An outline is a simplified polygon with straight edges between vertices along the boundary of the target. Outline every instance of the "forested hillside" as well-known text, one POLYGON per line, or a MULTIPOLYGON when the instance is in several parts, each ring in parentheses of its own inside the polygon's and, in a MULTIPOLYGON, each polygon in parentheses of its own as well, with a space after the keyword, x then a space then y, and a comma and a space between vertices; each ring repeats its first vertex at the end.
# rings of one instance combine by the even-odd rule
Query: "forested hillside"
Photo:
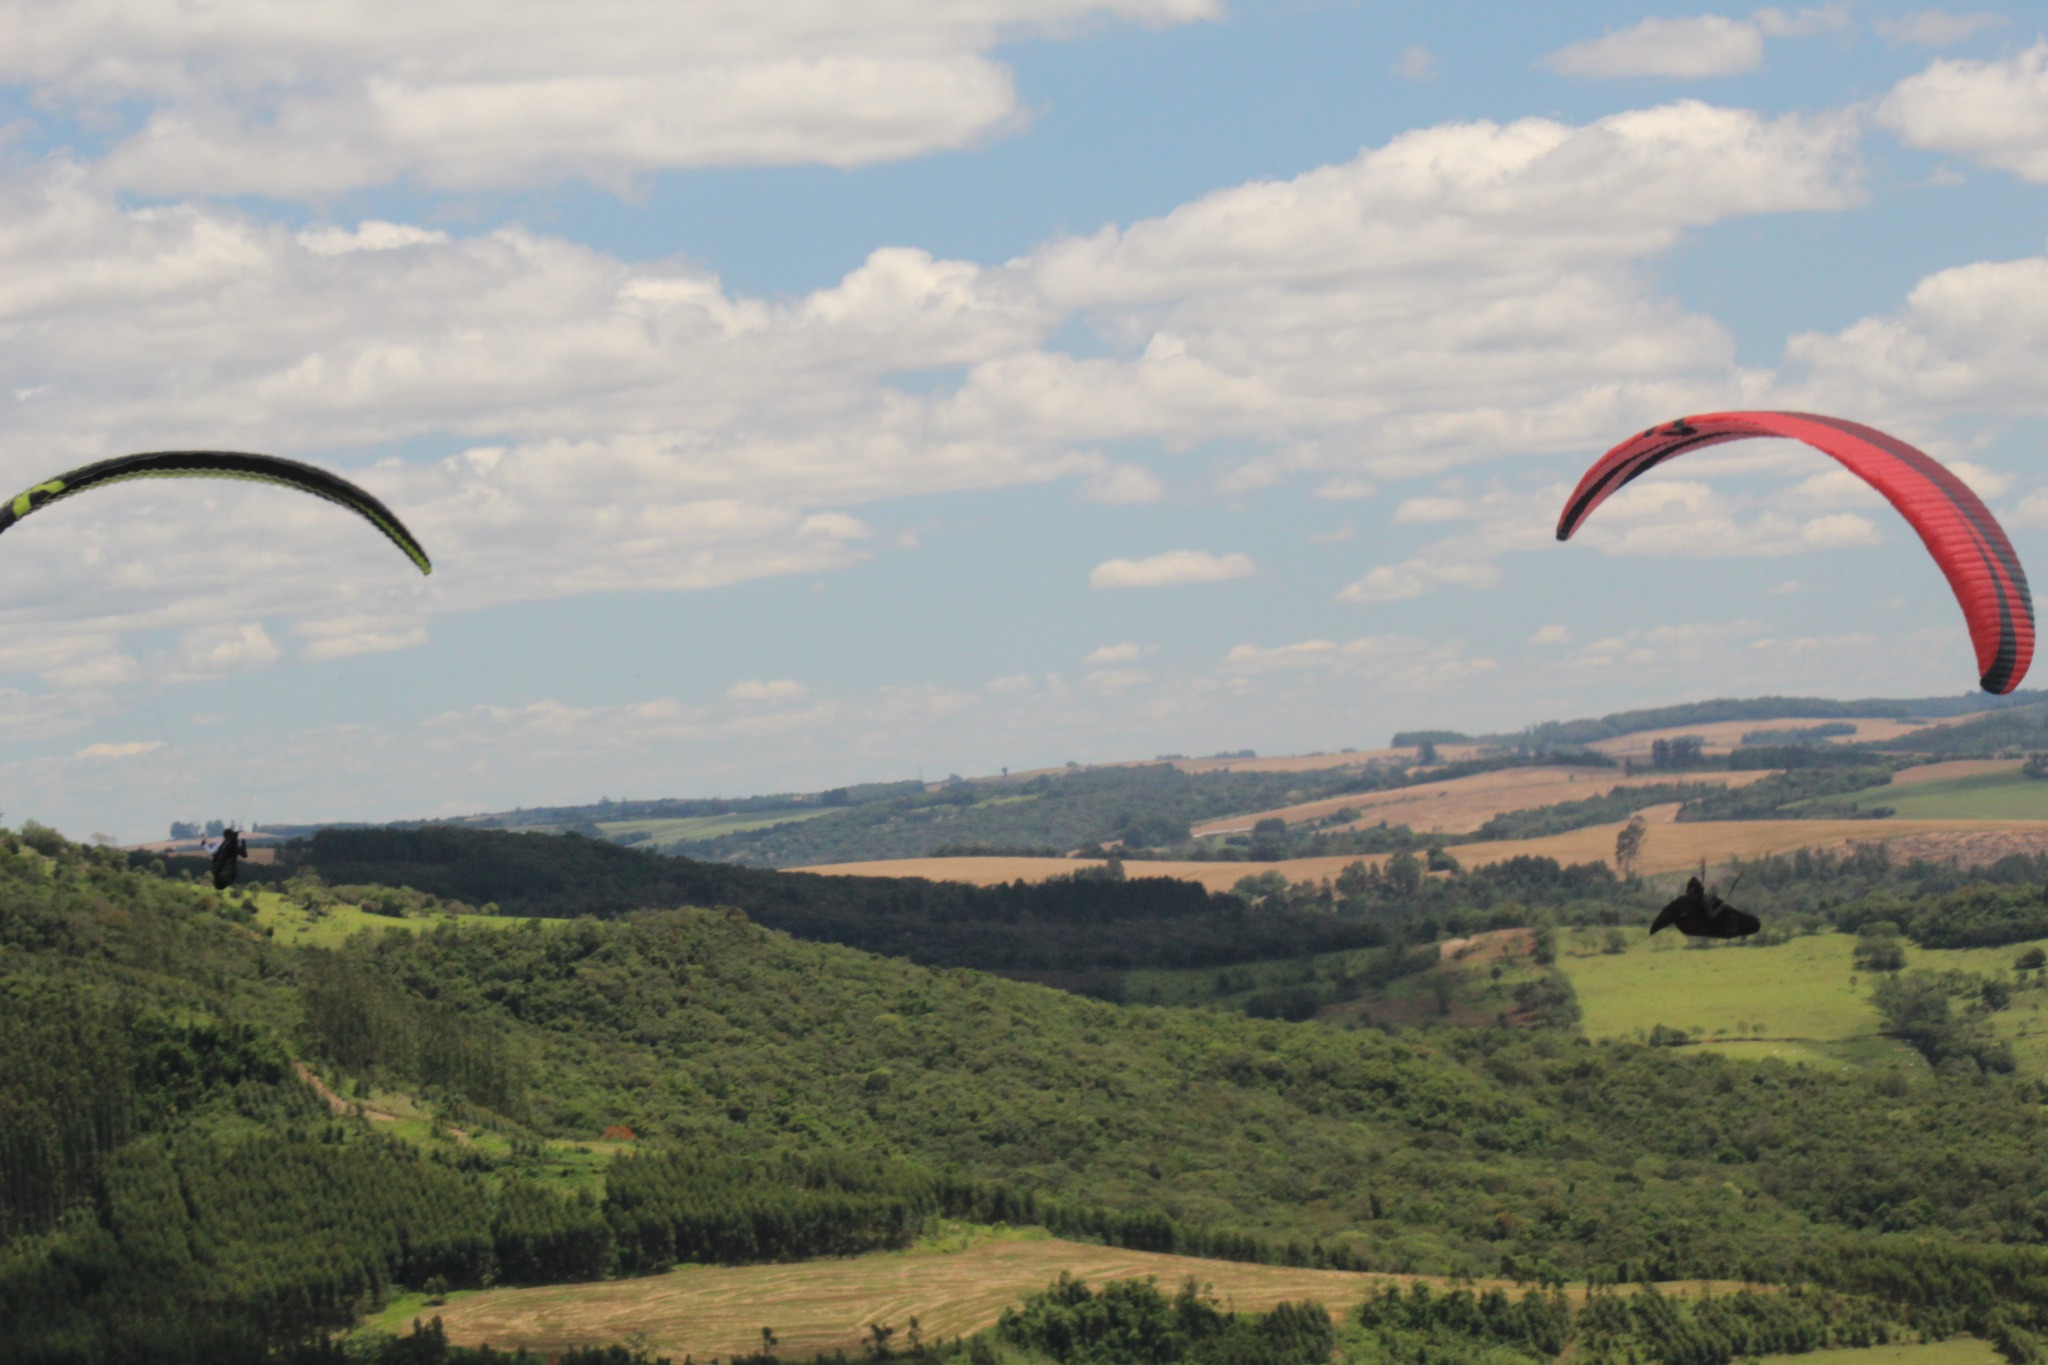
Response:
POLYGON ((245 922, 238 902, 123 867, 119 858, 41 836, 0 849, 0 989, 9 1001, 4 1096, 8 1248, 0 1265, 9 1349, 20 1359, 221 1359, 338 1324, 393 1285, 592 1275, 655 1266, 682 1255, 746 1258, 895 1244, 935 1211, 1039 1220, 1124 1242, 1400 1269, 1616 1278, 1807 1275, 1874 1236, 1935 1236, 1984 1247, 2035 1246, 2048 1236, 2048 1152, 2037 1085, 1998 1077, 1836 1075, 1502 1028, 1395 1036, 1194 1011, 1117 1007, 956 969, 939 971, 769 932, 731 911, 681 909, 576 923, 363 938, 341 950, 282 950, 245 922), (346 1094, 361 1084, 411 1087, 472 1137, 412 1147, 330 1114, 288 1070, 288 1058, 311 1060, 346 1094), (630 1128, 651 1154, 581 1195, 550 1176, 545 1139, 590 1137, 630 1128))

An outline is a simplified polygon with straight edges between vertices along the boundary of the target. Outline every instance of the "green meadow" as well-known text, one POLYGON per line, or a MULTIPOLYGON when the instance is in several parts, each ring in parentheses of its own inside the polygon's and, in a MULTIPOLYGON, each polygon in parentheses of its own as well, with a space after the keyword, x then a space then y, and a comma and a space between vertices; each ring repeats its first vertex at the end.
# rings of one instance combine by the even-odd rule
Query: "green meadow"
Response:
POLYGON ((841 812, 838 807, 761 813, 736 812, 723 815, 600 822, 599 828, 608 838, 644 834, 648 843, 663 845, 680 842, 698 842, 723 836, 807 821, 841 812))
POLYGON ((255 900, 255 923, 277 942, 286 946, 338 947, 360 932, 400 931, 419 932, 445 926, 512 928, 525 922, 524 917, 440 912, 409 912, 405 918, 369 913, 356 904, 341 902, 312 907, 280 892, 266 890, 241 893, 243 900, 255 900))
MULTIPOLYGON (((1578 997, 1587 1037, 1645 1040, 1657 1026, 1681 1030, 1706 1048, 1737 1057, 1801 1061, 1835 1068, 1922 1064, 1912 1052, 1882 1035, 1882 1024, 1869 996, 1876 978, 1853 968, 1854 936, 1837 933, 1812 935, 1769 946, 1737 945, 1691 946, 1686 940, 1622 930, 1625 952, 1608 953, 1609 930, 1586 928, 1563 936, 1559 961, 1578 997)), ((2010 1008, 1992 1017, 1994 1032, 2012 1042, 2022 1072, 2048 1077, 2048 989, 2015 990, 2010 1008)), ((1907 945, 1907 969, 1958 970, 2011 980, 2015 960, 2028 943, 1989 949, 1929 950, 1907 945)))
POLYGON ((2025 777, 2016 769, 1902 786, 1888 785, 1853 794, 1848 800, 1863 808, 1879 806, 1892 808, 1898 817, 1937 819, 2017 819, 2048 820, 2048 782, 2025 777))

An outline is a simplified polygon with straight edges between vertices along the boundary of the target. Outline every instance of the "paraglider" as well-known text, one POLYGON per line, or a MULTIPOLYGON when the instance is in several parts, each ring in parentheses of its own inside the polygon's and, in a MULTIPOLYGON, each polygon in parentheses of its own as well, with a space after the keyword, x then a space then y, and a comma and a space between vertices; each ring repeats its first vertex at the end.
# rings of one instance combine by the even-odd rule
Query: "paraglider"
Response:
POLYGON ((209 842, 201 846, 211 854, 211 876, 214 890, 226 890, 236 879, 240 860, 248 857, 248 846, 238 830, 231 826, 225 829, 217 842, 209 842))
POLYGON ((1692 416, 1650 429, 1617 445, 1588 470, 1565 505, 1555 532, 1560 542, 1569 538, 1604 500, 1641 474, 1686 451, 1745 438, 1774 437, 1798 440, 1834 458, 1886 498, 1919 535, 1948 580, 1963 611, 1973 641, 1982 689, 1999 695, 2014 690, 2027 673, 2034 647, 2034 615, 2026 577, 2008 537, 1982 501, 1951 471, 1911 445, 1871 427, 1845 419, 1799 412, 1733 411, 1692 416))
POLYGON ((1726 939, 1745 937, 1758 931, 1761 923, 1756 917, 1739 910, 1723 900, 1718 890, 1710 889, 1703 884, 1704 864, 1701 875, 1690 878, 1683 894, 1668 904, 1653 921, 1649 932, 1653 935, 1666 927, 1674 927, 1687 936, 1726 939))
POLYGON ((47 504, 108 484, 135 478, 190 477, 221 477, 272 483, 320 497, 361 515, 410 558, 424 575, 432 572, 427 552, 391 510, 370 493, 331 472, 300 462, 262 454, 216 451, 160 451, 120 456, 86 465, 30 487, 0 507, 0 533, 47 504))

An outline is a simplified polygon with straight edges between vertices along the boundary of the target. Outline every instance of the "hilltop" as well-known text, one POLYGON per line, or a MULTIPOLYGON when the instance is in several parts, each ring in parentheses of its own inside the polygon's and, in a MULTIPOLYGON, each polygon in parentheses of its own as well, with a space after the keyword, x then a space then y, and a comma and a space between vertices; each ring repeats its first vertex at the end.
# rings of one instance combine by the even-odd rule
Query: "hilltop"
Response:
MULTIPOLYGON (((1393 745, 1284 757, 1238 753, 1196 758, 1177 755, 931 782, 903 781, 738 797, 634 799, 494 812, 436 821, 393 820, 390 829, 440 824, 518 832, 578 832, 590 837, 708 860, 783 867, 957 854, 1060 856, 1101 847, 1170 849, 1198 846, 1206 836, 1245 835, 1260 816, 1320 803, 1325 817, 1350 808, 1353 851, 1374 852, 1357 821, 1403 823, 1403 812, 1371 809, 1412 783, 1457 776, 1439 770, 1444 762, 1479 773, 1535 762, 1552 767, 1648 764, 1657 738, 1700 737, 1709 756, 1744 745, 1809 744, 1819 741, 1952 757, 1981 756, 2036 743, 2048 694, 2024 691, 2005 697, 1836 700, 1820 698, 1723 699, 1536 724, 1511 733, 1470 735, 1450 730, 1412 730, 1395 733, 1393 745)), ((265 836, 280 840, 311 836, 318 827, 272 823, 265 836)))

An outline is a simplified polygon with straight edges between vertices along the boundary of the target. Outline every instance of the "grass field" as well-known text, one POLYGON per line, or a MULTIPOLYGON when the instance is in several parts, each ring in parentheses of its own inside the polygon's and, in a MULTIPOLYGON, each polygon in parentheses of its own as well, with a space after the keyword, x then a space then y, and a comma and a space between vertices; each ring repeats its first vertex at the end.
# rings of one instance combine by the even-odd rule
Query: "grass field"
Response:
POLYGON ((601 822, 598 827, 608 837, 645 833, 648 843, 659 845, 707 840, 721 836, 811 820, 841 812, 836 808, 739 813, 712 816, 601 822))
MULTIPOLYGON (((956 1226, 910 1251, 782 1265, 684 1268, 662 1275, 602 1283, 489 1290, 449 1296, 446 1305, 430 1308, 417 1294, 396 1300, 371 1325, 397 1333, 416 1317, 440 1316, 452 1343, 557 1352, 577 1346, 629 1341, 677 1359, 759 1350, 763 1325, 774 1329, 784 1358, 800 1359, 825 1351, 856 1348, 871 1323, 896 1327, 899 1339, 914 1315, 927 1338, 965 1336, 992 1326, 1003 1308, 1052 1283, 1064 1270, 1089 1283, 1152 1276, 1169 1288, 1192 1276, 1238 1311, 1263 1311, 1282 1301, 1310 1299, 1342 1313, 1381 1284, 1415 1277, 1287 1268, 1128 1251, 1055 1239, 1032 1231, 1002 1232, 956 1226)), ((1696 1294, 1697 1284, 1666 1286, 1674 1294, 1696 1294)))
POLYGON ((1899 818, 1997 820, 2048 820, 2048 782, 2023 776, 2017 763, 2007 763, 1991 770, 1940 779, 1891 784, 1855 794, 1852 798, 1859 807, 1890 807, 1899 818))
MULTIPOLYGON (((1584 1033, 1593 1038, 1644 1038, 1657 1025, 1680 1029, 1710 1049, 1742 1058, 1772 1057, 1839 1068, 1894 1065, 1919 1066, 1918 1056, 1881 1034, 1882 1023, 1869 999, 1874 977, 1853 972, 1854 936, 1824 933, 1770 946, 1721 946, 1699 949, 1625 930, 1626 952, 1604 953, 1608 930, 1579 930, 1563 939, 1559 963, 1578 995, 1584 1033)), ((2010 1008, 1992 1017, 1993 1032, 2011 1042, 2022 1073, 2048 1078, 2048 989, 2016 990, 2010 1008)), ((1945 950, 1907 949, 1907 969, 1958 970, 2011 979, 2014 960, 2029 944, 1987 949, 1945 950)))
POLYGON ((336 947, 357 933, 385 931, 421 932, 446 924, 491 928, 514 928, 525 922, 524 917, 442 913, 411 915, 401 918, 371 914, 350 903, 315 911, 282 894, 268 890, 252 892, 257 901, 256 923, 271 932, 277 942, 292 946, 336 947))

